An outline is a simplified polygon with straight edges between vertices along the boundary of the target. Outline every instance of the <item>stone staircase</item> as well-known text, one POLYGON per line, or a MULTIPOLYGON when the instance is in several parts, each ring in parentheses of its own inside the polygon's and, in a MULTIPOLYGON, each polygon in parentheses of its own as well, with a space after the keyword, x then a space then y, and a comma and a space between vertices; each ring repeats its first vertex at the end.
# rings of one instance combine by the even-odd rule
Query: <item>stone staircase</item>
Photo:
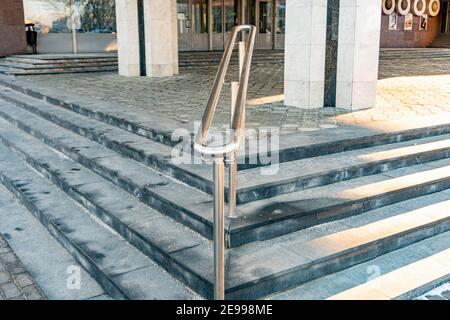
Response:
MULTIPOLYGON (((214 66, 218 66, 220 62, 223 55, 223 51, 215 51, 211 52, 179 52, 179 67, 191 67, 214 66)), ((278 63, 282 63, 284 59, 284 50, 256 50, 253 57, 252 64, 263 64, 278 63)), ((238 57, 236 52, 234 52, 231 62, 232 65, 238 65, 238 57)))
POLYGON ((450 34, 441 34, 439 37, 434 40, 430 46, 432 48, 446 48, 450 49, 450 34))
MULTIPOLYGON (((238 218, 226 221, 227 264, 226 291, 227 299, 307 299, 362 298, 407 299, 416 297, 450 279, 450 119, 442 116, 432 116, 424 120, 395 125, 395 130, 357 127, 346 127, 311 133, 294 134, 281 137, 279 174, 266 176, 259 173, 264 164, 239 165, 238 218), (381 273, 375 290, 368 281, 373 269, 381 273)), ((170 125, 153 115, 149 121, 109 103, 97 103, 65 93, 37 89, 27 82, 0 75, 0 180, 105 290, 106 294, 116 299, 181 298, 211 297, 213 285, 212 232, 212 168, 208 165, 181 165, 171 162, 172 145, 170 125)))
POLYGON ((40 55, 15 55, 9 56, 0 60, 0 72, 9 75, 32 75, 53 74, 76 73, 101 72, 113 72, 118 70, 118 61, 117 54, 73 54, 57 55, 44 54, 40 55))

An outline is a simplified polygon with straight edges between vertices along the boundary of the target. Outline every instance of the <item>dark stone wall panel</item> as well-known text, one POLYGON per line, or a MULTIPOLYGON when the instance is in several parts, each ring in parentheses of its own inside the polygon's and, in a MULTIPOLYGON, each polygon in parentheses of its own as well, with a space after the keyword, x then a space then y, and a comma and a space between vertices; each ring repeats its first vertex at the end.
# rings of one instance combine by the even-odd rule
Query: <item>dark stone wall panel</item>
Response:
POLYGON ((440 15, 436 17, 429 17, 428 24, 428 30, 419 30, 420 17, 414 15, 413 27, 413 31, 405 31, 404 28, 405 16, 399 16, 398 23, 398 31, 389 31, 389 16, 385 15, 382 15, 381 46, 383 48, 410 48, 414 47, 418 48, 422 47, 426 47, 432 43, 435 38, 440 34, 440 22, 441 18, 440 15))

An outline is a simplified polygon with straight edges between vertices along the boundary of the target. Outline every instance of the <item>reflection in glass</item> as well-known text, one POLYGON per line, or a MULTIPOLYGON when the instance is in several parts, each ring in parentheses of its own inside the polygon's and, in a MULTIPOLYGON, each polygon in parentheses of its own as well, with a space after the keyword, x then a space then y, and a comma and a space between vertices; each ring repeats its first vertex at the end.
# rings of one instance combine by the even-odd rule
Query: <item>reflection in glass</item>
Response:
POLYGON ((226 31, 230 31, 232 30, 234 26, 238 25, 238 0, 226 0, 224 1, 225 5, 225 19, 226 31))
POLYGON ((208 19, 207 20, 208 12, 207 1, 205 0, 193 0, 192 6, 193 24, 193 29, 194 33, 207 33, 208 19))
POLYGON ((37 32, 44 33, 69 33, 72 29, 72 23, 77 32, 83 33, 116 33, 115 3, 114 0, 24 0, 25 23, 35 23, 37 32))
POLYGON ((259 33, 262 34, 268 34, 272 33, 273 15, 272 16, 273 12, 272 2, 270 1, 259 1, 259 33))
POLYGON ((212 28, 213 32, 217 33, 221 33, 222 31, 222 0, 211 0, 212 14, 212 28))
POLYGON ((286 0, 277 0, 277 8, 276 6, 277 13, 276 11, 277 16, 276 31, 278 34, 285 34, 286 13, 286 0))
POLYGON ((177 3, 177 14, 178 28, 178 32, 179 34, 183 34, 188 33, 189 10, 188 1, 189 0, 178 0, 177 3))

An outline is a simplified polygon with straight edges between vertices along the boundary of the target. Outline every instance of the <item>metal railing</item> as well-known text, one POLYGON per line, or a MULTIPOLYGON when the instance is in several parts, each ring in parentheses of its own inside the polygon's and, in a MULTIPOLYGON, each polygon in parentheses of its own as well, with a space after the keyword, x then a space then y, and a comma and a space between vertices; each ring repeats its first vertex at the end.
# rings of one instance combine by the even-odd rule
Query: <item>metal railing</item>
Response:
POLYGON ((228 218, 234 218, 236 214, 237 165, 236 160, 236 154, 240 148, 241 141, 245 128, 245 106, 252 59, 256 35, 256 27, 251 25, 242 25, 234 27, 228 40, 225 49, 211 93, 196 138, 194 149, 203 156, 207 155, 213 157, 214 197, 214 299, 219 300, 225 299, 225 238, 224 221, 225 195, 224 188, 225 164, 229 165, 228 218), (234 49, 238 34, 249 31, 248 41, 238 41, 239 55, 239 82, 231 82, 231 109, 230 128, 233 134, 226 144, 219 146, 207 146, 207 140, 209 131, 211 127, 234 49))

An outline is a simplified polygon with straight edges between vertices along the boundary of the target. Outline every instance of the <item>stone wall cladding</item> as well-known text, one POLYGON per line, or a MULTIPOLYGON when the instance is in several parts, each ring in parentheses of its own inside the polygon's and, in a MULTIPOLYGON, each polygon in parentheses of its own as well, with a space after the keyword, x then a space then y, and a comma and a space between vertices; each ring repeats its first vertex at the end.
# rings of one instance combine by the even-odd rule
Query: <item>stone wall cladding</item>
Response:
POLYGON ((441 16, 429 17, 428 22, 428 30, 419 30, 420 18, 419 16, 414 16, 413 27, 412 31, 404 31, 405 16, 399 15, 398 22, 398 31, 389 31, 389 16, 383 14, 382 17, 381 42, 381 48, 417 48, 426 47, 431 44, 436 37, 440 34, 440 24, 441 16))
POLYGON ((26 53, 27 51, 24 23, 24 17, 23 0, 1 0, 0 9, 0 56, 4 56, 12 54, 26 53))

